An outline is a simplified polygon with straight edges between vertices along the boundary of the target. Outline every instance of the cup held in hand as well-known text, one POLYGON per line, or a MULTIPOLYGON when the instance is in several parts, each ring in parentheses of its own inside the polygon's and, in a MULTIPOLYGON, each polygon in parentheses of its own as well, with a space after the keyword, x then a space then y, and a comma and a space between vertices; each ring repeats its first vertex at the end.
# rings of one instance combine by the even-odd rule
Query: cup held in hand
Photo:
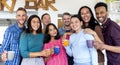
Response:
POLYGON ((55 54, 59 54, 60 53, 60 49, 59 46, 55 46, 54 48, 54 52, 55 54))
POLYGON ((13 60, 15 52, 13 51, 8 51, 7 58, 9 60, 13 60))
POLYGON ((63 44, 64 46, 68 46, 69 45, 69 41, 68 40, 64 40, 63 44))
POLYGON ((88 48, 93 48, 93 44, 94 40, 86 40, 86 41, 88 48))

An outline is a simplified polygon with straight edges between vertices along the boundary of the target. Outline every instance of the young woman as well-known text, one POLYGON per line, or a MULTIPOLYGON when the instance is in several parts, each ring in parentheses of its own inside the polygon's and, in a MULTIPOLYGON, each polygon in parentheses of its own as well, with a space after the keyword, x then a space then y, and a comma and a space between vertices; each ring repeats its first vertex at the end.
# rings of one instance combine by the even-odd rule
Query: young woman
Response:
POLYGON ((42 52, 43 44, 43 39, 44 37, 42 33, 40 32, 42 31, 41 22, 40 18, 36 15, 31 15, 28 20, 27 23, 27 27, 28 27, 25 32, 23 32, 20 38, 20 51, 23 58, 21 65, 44 65, 44 62, 42 57, 39 56, 48 56, 46 55, 50 53, 46 52, 49 50, 43 50, 42 52))
POLYGON ((87 47, 87 45, 86 41, 89 40, 94 40, 94 37, 92 35, 86 34, 84 33, 84 29, 82 29, 82 21, 80 21, 79 17, 76 15, 75 15, 71 17, 71 25, 70 23, 71 28, 76 32, 74 33, 70 36, 69 45, 65 47, 66 51, 69 56, 73 56, 74 60, 73 58, 74 62, 74 65, 98 65, 98 61, 97 52, 95 48, 94 47, 90 48, 87 47))
MULTIPOLYGON (((102 41, 104 41, 101 28, 99 24, 96 19, 95 19, 91 10, 88 6, 82 6, 79 10, 78 15, 83 22, 83 27, 85 28, 89 28, 95 31, 102 41)), ((104 65, 104 54, 100 51, 102 50, 97 50, 98 54, 98 59, 99 65, 104 65)))
POLYGON ((52 53, 51 54, 49 57, 48 56, 46 62, 45 60, 46 64, 47 65, 68 65, 66 54, 65 50, 62 44, 62 41, 57 28, 54 24, 50 23, 46 26, 44 41, 44 49, 43 47, 44 51, 46 49, 52 49, 56 47, 54 46, 58 46, 60 48, 60 52, 57 54, 54 53, 55 51, 52 53))

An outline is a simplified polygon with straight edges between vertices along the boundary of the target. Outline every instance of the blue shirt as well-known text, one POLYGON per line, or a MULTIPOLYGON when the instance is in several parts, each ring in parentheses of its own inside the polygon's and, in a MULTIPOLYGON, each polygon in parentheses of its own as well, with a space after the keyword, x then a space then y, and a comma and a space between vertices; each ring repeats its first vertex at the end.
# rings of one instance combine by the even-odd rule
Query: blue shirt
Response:
POLYGON ((27 33, 23 32, 21 35, 20 40, 20 48, 19 46, 21 54, 23 58, 27 58, 31 57, 29 56, 30 52, 40 52, 41 51, 43 47, 43 43, 44 35, 40 33, 35 35, 31 33, 27 33))
POLYGON ((90 63, 90 61, 92 65, 98 65, 98 61, 97 52, 95 48, 94 47, 92 48, 88 48, 87 45, 86 40, 94 40, 94 37, 92 35, 86 34, 82 31, 84 30, 82 30, 78 33, 74 33, 70 36, 69 45, 70 46, 65 47, 66 51, 69 56, 73 56, 74 60, 74 63, 90 63))
POLYGON ((72 32, 72 30, 65 30, 64 26, 60 28, 59 29, 59 33, 62 37, 64 33, 67 32, 72 32))
POLYGON ((20 61, 21 59, 19 49, 19 40, 21 33, 25 28, 26 27, 22 28, 19 28, 17 23, 15 23, 15 24, 7 28, 4 34, 4 37, 1 48, 0 49, 0 55, 3 51, 7 50, 8 51, 15 51, 15 55, 13 60, 9 61, 9 60, 5 62, 5 65, 20 65, 20 61))
POLYGON ((59 32, 62 37, 63 35, 66 31, 64 28, 65 27, 61 27, 60 29, 59 27, 59 32))

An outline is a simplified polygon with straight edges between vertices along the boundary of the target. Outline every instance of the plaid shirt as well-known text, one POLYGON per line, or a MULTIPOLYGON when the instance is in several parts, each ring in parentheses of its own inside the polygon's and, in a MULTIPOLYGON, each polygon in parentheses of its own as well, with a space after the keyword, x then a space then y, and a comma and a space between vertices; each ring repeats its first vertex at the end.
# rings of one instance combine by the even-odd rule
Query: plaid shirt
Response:
POLYGON ((5 65, 20 65, 21 55, 20 57, 19 44, 19 40, 21 32, 26 28, 21 29, 23 28, 19 28, 17 23, 15 23, 15 24, 7 28, 5 32, 4 37, 1 48, 0 49, 0 55, 4 50, 11 51, 15 51, 15 55, 13 60, 9 61, 9 60, 5 62, 5 65))

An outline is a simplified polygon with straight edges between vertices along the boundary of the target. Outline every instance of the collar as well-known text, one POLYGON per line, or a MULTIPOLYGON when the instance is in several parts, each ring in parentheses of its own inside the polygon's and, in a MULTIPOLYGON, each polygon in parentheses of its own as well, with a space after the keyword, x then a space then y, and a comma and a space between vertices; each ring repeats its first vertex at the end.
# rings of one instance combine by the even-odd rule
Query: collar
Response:
POLYGON ((111 19, 109 17, 106 22, 103 24, 103 28, 105 28, 109 27, 111 19))
POLYGON ((16 29, 19 31, 25 30, 27 28, 25 26, 22 28, 19 27, 17 21, 15 24, 16 29))

